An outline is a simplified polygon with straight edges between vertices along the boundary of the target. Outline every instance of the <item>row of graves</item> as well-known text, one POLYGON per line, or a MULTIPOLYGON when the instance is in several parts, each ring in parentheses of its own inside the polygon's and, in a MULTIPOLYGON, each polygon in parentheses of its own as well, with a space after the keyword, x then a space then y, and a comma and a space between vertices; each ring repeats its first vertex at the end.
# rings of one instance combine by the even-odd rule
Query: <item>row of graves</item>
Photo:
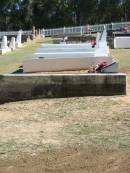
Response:
POLYGON ((5 74, 0 76, 0 80, 3 80, 0 83, 0 103, 23 100, 33 99, 50 98, 78 97, 93 96, 103 96, 126 95, 126 74, 119 73, 119 67, 118 62, 115 62, 111 56, 108 44, 107 43, 107 34, 105 26, 103 33, 97 33, 96 39, 91 43, 83 43, 67 44, 65 41, 60 44, 41 44, 41 47, 37 49, 35 53, 34 53, 23 62, 23 73, 17 74, 5 74))
MULTIPOLYGON (((117 73, 119 69, 118 68, 118 62, 113 61, 110 52, 109 48, 107 44, 107 32, 105 27, 102 33, 97 32, 96 40, 93 40, 93 42, 86 43, 66 44, 65 40, 59 44, 42 44, 40 48, 36 50, 36 52, 29 58, 23 62, 23 69, 25 73, 44 72, 50 72, 67 71, 86 70, 91 70, 98 65, 105 63, 104 64, 104 69, 100 69, 105 72, 117 73)), ((97 71, 92 71, 95 72, 97 71)))
POLYGON ((4 36, 1 36, 0 43, 0 54, 4 54, 8 52, 14 51, 16 49, 21 47, 22 45, 23 47, 23 43, 25 43, 34 39, 40 36, 40 37, 44 37, 44 35, 42 35, 42 31, 40 29, 38 30, 34 29, 36 28, 34 27, 31 29, 33 30, 26 33, 26 30, 25 32, 21 30, 19 31, 7 32, 8 34, 4 36))
POLYGON ((3 36, 1 41, 0 48, 0 54, 4 54, 8 52, 10 52, 16 49, 17 48, 21 47, 22 45, 22 40, 21 39, 22 35, 22 31, 19 31, 16 38, 15 37, 11 37, 11 38, 8 42, 7 36, 3 36))

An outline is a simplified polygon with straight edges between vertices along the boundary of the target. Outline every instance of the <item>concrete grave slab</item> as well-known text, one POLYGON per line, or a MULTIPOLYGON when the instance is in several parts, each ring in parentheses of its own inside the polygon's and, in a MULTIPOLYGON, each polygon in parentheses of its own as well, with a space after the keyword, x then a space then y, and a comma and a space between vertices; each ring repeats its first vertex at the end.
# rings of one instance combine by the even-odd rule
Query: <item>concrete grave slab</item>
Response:
POLYGON ((117 74, 10 74, 0 75, 0 103, 2 103, 14 101, 27 100, 31 99, 52 98, 73 97, 94 96, 106 96, 121 95, 125 95, 126 93, 126 74, 119 73, 119 74, 115 73, 117 74))

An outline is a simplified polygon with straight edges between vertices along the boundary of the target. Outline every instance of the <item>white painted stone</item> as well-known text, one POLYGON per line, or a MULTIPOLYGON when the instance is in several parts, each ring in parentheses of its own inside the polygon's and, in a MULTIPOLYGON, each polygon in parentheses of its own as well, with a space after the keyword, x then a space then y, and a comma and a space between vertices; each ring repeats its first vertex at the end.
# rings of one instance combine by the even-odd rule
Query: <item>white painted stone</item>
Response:
POLYGON ((107 41, 107 33, 105 25, 104 24, 104 29, 101 37, 101 41, 107 41))
POLYGON ((16 44, 15 37, 12 37, 10 43, 9 48, 10 46, 11 50, 15 50, 16 48, 16 44))
POLYGON ((101 33, 99 31, 96 36, 96 47, 99 47, 99 42, 101 38, 101 33))
POLYGON ((45 30, 43 28, 41 31, 41 37, 44 38, 45 38, 45 30))
POLYGON ((42 44, 42 48, 54 49, 58 49, 56 48, 60 49, 60 48, 64 49, 68 48, 66 49, 72 48, 76 48, 74 49, 81 48, 81 49, 84 48, 84 49, 88 47, 92 47, 93 46, 89 43, 81 43, 79 44, 42 44))
POLYGON ((22 40, 21 42, 22 35, 22 31, 19 31, 16 39, 16 47, 18 48, 22 46, 22 40))
POLYGON ((107 57, 110 56, 110 51, 108 47, 104 48, 103 47, 101 48, 97 48, 95 51, 95 57, 99 57, 103 56, 107 57))
POLYGON ((8 49, 7 42, 7 36, 3 36, 1 45, 1 49, 8 49))
POLYGON ((7 42, 7 36, 3 36, 1 44, 0 53, 0 54, 4 54, 12 50, 8 47, 7 42))
POLYGON ((36 53, 53 53, 68 52, 74 52, 72 53, 76 54, 76 52, 86 52, 86 53, 90 52, 94 52, 95 50, 95 48, 89 47, 85 47, 81 48, 83 47, 79 48, 81 47, 77 48, 72 48, 74 47, 69 48, 69 47, 64 48, 60 47, 62 48, 57 47, 59 48, 38 48, 36 51, 36 53))
POLYGON ((114 40, 114 47, 115 49, 120 48, 130 48, 130 37, 115 37, 114 40))

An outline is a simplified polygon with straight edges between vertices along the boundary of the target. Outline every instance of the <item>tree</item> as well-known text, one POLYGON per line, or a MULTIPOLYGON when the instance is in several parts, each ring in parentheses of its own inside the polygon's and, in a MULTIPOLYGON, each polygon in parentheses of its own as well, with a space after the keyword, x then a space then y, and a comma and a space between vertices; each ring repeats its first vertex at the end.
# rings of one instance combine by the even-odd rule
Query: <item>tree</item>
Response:
POLYGON ((121 19, 120 3, 120 0, 100 0, 98 11, 98 22, 103 23, 107 23, 120 21, 121 19))
POLYGON ((80 24, 84 24, 84 25, 88 24, 92 24, 96 23, 97 9, 98 1, 96 0, 80 0, 79 4, 80 14, 80 24))
POLYGON ((11 17, 15 10, 16 12, 17 10, 18 5, 17 7, 18 3, 19 5, 19 0, 1 0, 0 5, 0 30, 8 30, 10 22, 11 17))
POLYGON ((45 0, 34 0, 33 3, 33 21, 34 25, 40 28, 43 27, 56 27, 72 25, 73 23, 72 11, 71 6, 71 2, 68 0, 49 0, 51 1, 45 0))

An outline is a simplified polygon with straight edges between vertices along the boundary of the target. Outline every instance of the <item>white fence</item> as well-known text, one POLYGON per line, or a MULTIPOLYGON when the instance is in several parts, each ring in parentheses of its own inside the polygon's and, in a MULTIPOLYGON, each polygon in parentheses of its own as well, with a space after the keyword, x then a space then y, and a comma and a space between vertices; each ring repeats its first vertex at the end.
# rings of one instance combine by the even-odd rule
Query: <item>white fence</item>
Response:
MULTIPOLYGON (((2 31, 4 32, 0 32, 0 36, 9 36, 9 35, 13 36, 17 36, 19 31, 6 31, 8 32, 2 31)), ((32 33, 32 31, 22 31, 22 34, 25 35, 31 35, 32 33)))
MULTIPOLYGON (((67 35, 77 35, 81 34, 79 35, 85 34, 89 32, 94 33, 103 31, 105 25, 108 32, 109 31, 117 31, 121 30, 124 26, 128 24, 130 22, 122 22, 120 23, 113 23, 107 24, 93 25, 81 26, 71 27, 67 27, 51 29, 43 29, 41 30, 41 34, 45 35, 46 36, 50 36, 67 35)), ((0 32, 0 37, 3 36, 8 35, 6 36, 11 35, 16 35, 19 33, 16 31, 11 31, 7 32, 0 32)), ((23 31, 22 34, 25 35, 31 35, 32 33, 32 31, 23 31)))
POLYGON ((60 28, 50 29, 46 29, 41 32, 46 36, 50 36, 65 35, 69 35, 82 34, 80 35, 84 34, 89 33, 89 32, 94 33, 103 31, 105 25, 108 32, 109 31, 116 31, 121 30, 124 26, 128 24, 128 22, 124 22, 120 23, 114 23, 108 24, 92 25, 83 26, 69 27, 60 28))

